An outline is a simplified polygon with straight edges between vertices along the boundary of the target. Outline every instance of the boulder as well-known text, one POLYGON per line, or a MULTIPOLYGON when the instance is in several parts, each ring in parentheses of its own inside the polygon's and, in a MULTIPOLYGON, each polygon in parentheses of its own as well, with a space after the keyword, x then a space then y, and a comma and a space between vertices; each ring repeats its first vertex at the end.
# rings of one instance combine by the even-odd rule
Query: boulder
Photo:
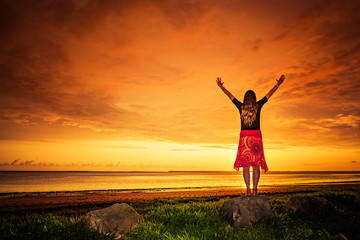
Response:
POLYGON ((226 219, 232 227, 236 228, 240 228, 249 226, 253 223, 257 222, 264 219, 270 218, 273 216, 267 196, 242 196, 240 197, 234 198, 230 200, 225 202, 222 208, 223 213, 226 219))
POLYGON ((114 234, 115 239, 119 239, 128 232, 136 228, 141 220, 143 218, 131 207, 125 203, 115 204, 109 207, 102 209, 92 211, 87 213, 85 217, 85 222, 90 228, 98 231, 104 234, 114 234))
POLYGON ((310 216, 319 216, 323 215, 329 210, 332 208, 332 204, 329 202, 324 198, 320 197, 303 196, 301 197, 290 197, 288 201, 286 203, 284 207, 284 209, 288 214, 292 214, 292 213, 307 217, 310 216))

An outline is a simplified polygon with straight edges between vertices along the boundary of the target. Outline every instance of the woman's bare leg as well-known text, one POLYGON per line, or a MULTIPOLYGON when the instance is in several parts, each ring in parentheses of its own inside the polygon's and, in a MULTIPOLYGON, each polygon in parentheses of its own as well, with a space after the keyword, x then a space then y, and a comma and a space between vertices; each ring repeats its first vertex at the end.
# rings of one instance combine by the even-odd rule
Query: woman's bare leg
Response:
POLYGON ((258 195, 257 192, 257 188, 260 176, 260 167, 258 166, 253 166, 253 194, 254 196, 258 195))
POLYGON ((247 190, 247 194, 245 195, 251 195, 250 182, 250 174, 249 167, 243 167, 243 176, 246 186, 247 190))

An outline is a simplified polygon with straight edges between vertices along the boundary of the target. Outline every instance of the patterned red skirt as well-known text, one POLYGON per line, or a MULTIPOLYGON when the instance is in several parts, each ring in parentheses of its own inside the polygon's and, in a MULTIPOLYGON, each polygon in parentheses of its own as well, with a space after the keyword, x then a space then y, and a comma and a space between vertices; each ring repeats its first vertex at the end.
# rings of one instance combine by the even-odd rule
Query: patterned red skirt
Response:
POLYGON ((234 164, 234 167, 238 172, 240 167, 261 166, 262 172, 267 172, 268 168, 265 160, 262 139, 262 135, 260 130, 242 130, 240 134, 240 138, 236 160, 234 164))

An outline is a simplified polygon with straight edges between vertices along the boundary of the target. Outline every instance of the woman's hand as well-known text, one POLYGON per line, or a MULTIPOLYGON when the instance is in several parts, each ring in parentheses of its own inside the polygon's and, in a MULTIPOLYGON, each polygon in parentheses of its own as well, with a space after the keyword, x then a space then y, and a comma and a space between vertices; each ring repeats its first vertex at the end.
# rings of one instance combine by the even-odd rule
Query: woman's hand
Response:
POLYGON ((268 100, 279 87, 284 81, 285 78, 287 78, 283 75, 281 75, 281 76, 277 81, 276 79, 277 83, 270 91, 267 95, 266 96, 268 100))
POLYGON ((224 88, 223 87, 224 82, 221 82, 221 76, 219 79, 219 76, 216 80, 217 84, 220 88, 224 88))
POLYGON ((281 75, 280 79, 277 80, 278 83, 276 83, 280 86, 283 82, 286 77, 283 75, 281 75))
POLYGON ((223 86, 224 82, 221 82, 221 77, 218 77, 216 80, 217 84, 222 90, 230 99, 232 101, 234 98, 234 96, 223 86))

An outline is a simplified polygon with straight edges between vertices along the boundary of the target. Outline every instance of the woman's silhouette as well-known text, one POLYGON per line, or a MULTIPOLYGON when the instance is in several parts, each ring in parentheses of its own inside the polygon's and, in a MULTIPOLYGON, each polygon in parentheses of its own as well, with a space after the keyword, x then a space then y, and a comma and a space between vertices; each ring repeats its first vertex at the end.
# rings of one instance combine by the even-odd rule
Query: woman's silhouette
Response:
POLYGON ((224 82, 221 82, 221 78, 217 78, 216 82, 223 92, 228 96, 238 109, 240 113, 241 123, 241 129, 237 155, 234 165, 234 168, 238 171, 241 166, 243 169, 243 175, 247 190, 247 195, 251 195, 250 184, 250 174, 249 169, 251 165, 253 168, 253 195, 257 196, 257 187, 260 176, 260 165, 263 172, 267 172, 268 168, 265 160, 263 148, 262 137, 260 129, 260 113, 263 106, 284 81, 285 77, 283 74, 267 95, 260 100, 256 102, 256 94, 251 90, 247 91, 245 94, 243 103, 240 102, 223 86, 224 82))

